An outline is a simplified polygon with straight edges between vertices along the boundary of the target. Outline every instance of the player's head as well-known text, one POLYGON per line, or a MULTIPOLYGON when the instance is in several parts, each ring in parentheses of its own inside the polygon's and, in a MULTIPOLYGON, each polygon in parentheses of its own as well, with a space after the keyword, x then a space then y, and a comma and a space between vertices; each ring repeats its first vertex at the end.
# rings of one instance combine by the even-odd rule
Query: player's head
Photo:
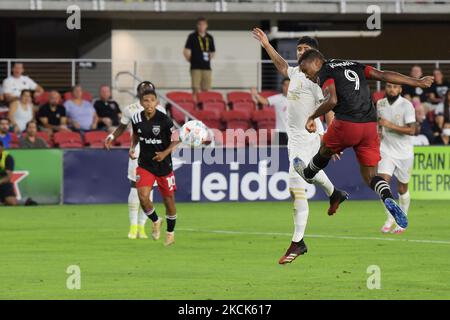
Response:
POLYGON ((299 60, 299 67, 301 70, 311 81, 316 82, 318 72, 319 72, 322 66, 325 61, 325 59, 321 52, 315 49, 309 49, 303 53, 299 60))
POLYGON ((282 82, 281 83, 282 87, 282 91, 283 95, 287 96, 287 92, 288 92, 290 82, 290 78, 283 78, 282 82))
POLYGON ((297 43, 297 60, 301 59, 300 58, 306 50, 313 49, 319 50, 319 45, 317 40, 314 38, 308 36, 304 36, 300 38, 297 43))
POLYGON ((198 32, 201 33, 205 33, 207 30, 208 26, 208 22, 206 18, 204 17, 200 17, 197 19, 197 23, 196 27, 198 32))
POLYGON ((385 93, 386 97, 390 103, 394 102, 400 95, 402 91, 402 86, 397 84, 390 83, 386 83, 385 86, 385 93))
POLYGON ((143 81, 138 85, 137 90, 137 95, 139 99, 141 104, 144 108, 147 113, 153 113, 156 109, 158 102, 155 86, 150 82, 148 81, 143 81))

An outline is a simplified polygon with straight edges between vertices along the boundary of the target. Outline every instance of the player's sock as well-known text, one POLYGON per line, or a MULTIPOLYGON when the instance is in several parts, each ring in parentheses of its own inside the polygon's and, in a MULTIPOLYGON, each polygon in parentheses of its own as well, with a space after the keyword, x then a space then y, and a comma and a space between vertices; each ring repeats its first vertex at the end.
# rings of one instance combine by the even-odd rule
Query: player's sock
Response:
POLYGON ((370 187, 379 195, 383 202, 388 198, 394 199, 389 185, 382 177, 378 176, 374 176, 371 181, 370 183, 370 187))
POLYGON ((315 177, 316 174, 327 166, 330 160, 331 159, 323 156, 319 153, 317 153, 313 158, 308 165, 304 170, 304 174, 307 179, 311 179, 315 177))
POLYGON ((130 225, 137 225, 138 223, 138 216, 140 205, 137 189, 135 188, 130 188, 130 191, 128 199, 129 217, 130 221, 130 225))
POLYGON ((159 218, 156 212, 156 209, 154 208, 153 207, 150 211, 146 212, 144 210, 145 215, 153 222, 157 222, 159 218))
POLYGON ((167 231, 168 232, 174 232, 175 227, 176 223, 176 220, 177 216, 175 215, 172 216, 166 215, 167 231))
POLYGON ((405 214, 408 214, 408 212, 410 204, 410 194, 408 190, 407 192, 403 194, 399 194, 399 205, 401 209, 402 209, 405 214))
POLYGON ((295 199, 294 202, 294 233, 292 238, 292 242, 296 242, 296 243, 302 240, 304 235, 307 223, 309 211, 308 206, 308 204, 306 199, 295 199))
POLYGON ((328 177, 323 171, 319 171, 316 175, 314 179, 314 183, 320 185, 324 191, 327 195, 329 197, 332 195, 335 190, 334 186, 328 177))

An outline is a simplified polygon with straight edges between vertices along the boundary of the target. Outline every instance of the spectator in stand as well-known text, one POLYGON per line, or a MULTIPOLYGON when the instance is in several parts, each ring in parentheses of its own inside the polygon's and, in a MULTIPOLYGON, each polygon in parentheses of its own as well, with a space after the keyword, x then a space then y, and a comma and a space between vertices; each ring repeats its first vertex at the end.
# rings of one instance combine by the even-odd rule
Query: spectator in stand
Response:
POLYGON ((14 100, 10 105, 9 114, 9 118, 13 127, 15 133, 22 133, 26 128, 27 123, 34 118, 34 107, 32 101, 32 95, 31 90, 27 89, 23 89, 21 93, 19 100, 14 100))
POLYGON ((445 123, 450 122, 449 110, 450 106, 450 100, 449 102, 450 96, 450 90, 446 89, 448 90, 443 94, 443 98, 441 103, 439 103, 439 104, 435 110, 435 122, 438 127, 442 130, 444 126, 445 123))
POLYGON ((430 145, 430 143, 427 137, 423 134, 421 134, 421 124, 418 122, 416 122, 416 127, 415 134, 416 135, 412 136, 412 141, 413 145, 418 146, 426 146, 430 145))
POLYGON ((437 68, 433 71, 434 81, 434 82, 428 90, 427 92, 428 102, 429 102, 434 105, 440 104, 444 101, 445 97, 445 95, 450 87, 450 83, 445 79, 444 78, 441 70, 437 68))
POLYGON ((22 136, 19 140, 19 147, 25 149, 39 149, 48 148, 48 146, 46 142, 41 138, 37 136, 37 125, 36 121, 32 120, 27 123, 26 130, 26 134, 22 135, 22 136))
POLYGON ((290 82, 290 78, 284 78, 282 81, 282 92, 279 94, 271 96, 266 98, 258 94, 257 90, 254 88, 252 88, 251 92, 254 99, 259 103, 263 105, 269 106, 273 106, 275 110, 276 120, 276 131, 278 135, 278 139, 279 145, 287 145, 288 140, 287 131, 287 113, 288 104, 287 94, 290 82))
POLYGON ((106 130, 110 132, 114 131, 117 126, 119 125, 119 121, 121 114, 119 106, 117 102, 111 99, 111 91, 110 86, 104 85, 100 87, 99 98, 94 103, 94 107, 96 111, 98 118, 98 129, 106 130))
POLYGON ((10 146, 10 142, 12 138, 10 132, 10 122, 8 118, 0 118, 0 143, 1 141, 5 149, 8 149, 10 146))
POLYGON ((73 98, 69 100, 65 101, 64 105, 68 119, 72 128, 77 131, 88 131, 97 129, 97 123, 98 119, 94 108, 91 102, 82 99, 82 95, 83 93, 81 85, 76 85, 72 90, 72 94, 73 98))
POLYGON ((11 180, 14 169, 14 160, 12 156, 8 154, 8 153, 5 149, 2 141, 0 141, 0 202, 6 205, 16 205, 17 203, 16 195, 15 194, 13 184, 11 180))
POLYGON ((213 58, 215 54, 214 38, 207 31, 208 27, 208 23, 206 19, 202 17, 197 20, 197 26, 196 30, 188 36, 183 53, 186 60, 190 62, 191 82, 194 98, 195 100, 196 93, 200 91, 206 91, 210 90, 212 80, 211 73, 211 66, 210 62, 213 58))
POLYGON ((448 90, 445 95, 444 101, 443 104, 443 113, 444 123, 450 123, 450 90, 448 90))
POLYGON ((43 131, 46 131, 51 134, 56 131, 68 130, 67 123, 66 110, 63 105, 60 104, 61 99, 60 94, 56 91, 51 91, 49 94, 49 99, 48 103, 41 106, 37 114, 37 118, 40 126, 43 131))
MULTIPOLYGON (((417 106, 420 102, 424 102, 427 100, 427 96, 425 91, 422 88, 418 87, 413 87, 406 85, 404 85, 402 89, 402 95, 413 103, 414 106, 417 106)), ((414 65, 411 69, 410 76, 417 79, 421 78, 423 75, 422 68, 418 65, 414 65)))
POLYGON ((6 103, 9 103, 16 100, 20 97, 23 90, 27 90, 34 91, 34 97, 36 97, 43 93, 43 88, 34 81, 29 77, 23 75, 24 71, 23 63, 19 63, 15 62, 12 68, 12 74, 3 81, 3 89, 6 103))
POLYGON ((2 87, 0 84, 0 106, 4 105, 5 103, 4 92, 2 87))
POLYGON ((438 136, 440 136, 440 132, 437 128, 436 124, 428 119, 427 116, 424 106, 420 104, 415 107, 416 119, 417 122, 420 127, 420 134, 426 136, 430 144, 435 144, 435 141, 438 136))

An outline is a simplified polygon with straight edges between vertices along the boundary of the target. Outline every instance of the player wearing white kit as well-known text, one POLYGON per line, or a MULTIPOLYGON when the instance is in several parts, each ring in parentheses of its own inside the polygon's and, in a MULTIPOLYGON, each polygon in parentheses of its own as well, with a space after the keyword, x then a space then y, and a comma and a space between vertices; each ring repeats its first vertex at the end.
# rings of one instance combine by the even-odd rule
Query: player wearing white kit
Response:
MULTIPOLYGON (((128 178, 130 181, 130 190, 128 198, 128 204, 130 224, 130 229, 128 234, 128 238, 133 239, 139 238, 144 239, 148 238, 145 231, 145 224, 148 218, 140 207, 140 203, 136 186, 136 169, 138 166, 137 159, 139 155, 139 145, 137 145, 135 151, 136 159, 129 158, 128 167, 128 178)), ((123 108, 122 111, 121 123, 115 131, 107 137, 105 144, 106 148, 110 149, 114 140, 126 132, 131 121, 133 115, 138 112, 142 112, 144 109, 139 101, 138 101, 123 108)), ((138 85, 137 90, 138 97, 139 97, 139 93, 143 88, 152 83, 145 81, 138 85)), ((157 108, 160 112, 166 113, 166 111, 162 106, 158 105, 157 108)), ((153 192, 151 192, 150 198, 152 201, 153 192)))
MULTIPOLYGON (((277 69, 284 77, 288 77, 290 81, 287 97, 289 102, 288 107, 287 133, 288 137, 288 149, 290 165, 289 172, 289 188, 294 204, 294 232, 291 244, 284 255, 279 259, 279 264, 290 263, 299 256, 307 252, 307 248, 303 238, 305 232, 309 211, 306 193, 307 183, 298 175, 293 167, 293 159, 297 157, 309 160, 319 151, 323 130, 322 123, 317 119, 318 130, 314 133, 308 133, 305 128, 306 121, 316 109, 323 97, 321 87, 307 79, 298 67, 289 67, 288 63, 281 57, 271 45, 265 33, 260 28, 255 28, 252 33, 269 55, 277 69)), ((340 203, 348 199, 348 194, 335 188, 324 172, 321 171, 316 183, 321 186, 330 199, 329 215, 334 214, 338 208, 340 203)), ((297 59, 307 50, 318 47, 317 40, 309 37, 302 37, 297 43, 297 59)))
MULTIPOLYGON (((394 174, 398 181, 399 205, 402 210, 407 214, 410 203, 410 195, 408 190, 408 186, 413 166, 414 159, 413 142, 412 137, 415 133, 415 110, 411 102, 401 96, 402 86, 390 83, 386 83, 385 91, 387 96, 377 102, 377 107, 381 139, 380 151, 381 155, 381 159, 378 165, 378 174, 388 182, 394 174)), ((384 233, 392 232, 396 234, 404 232, 406 230, 398 226, 391 230, 395 223, 394 219, 387 210, 387 219, 381 230, 384 233)))

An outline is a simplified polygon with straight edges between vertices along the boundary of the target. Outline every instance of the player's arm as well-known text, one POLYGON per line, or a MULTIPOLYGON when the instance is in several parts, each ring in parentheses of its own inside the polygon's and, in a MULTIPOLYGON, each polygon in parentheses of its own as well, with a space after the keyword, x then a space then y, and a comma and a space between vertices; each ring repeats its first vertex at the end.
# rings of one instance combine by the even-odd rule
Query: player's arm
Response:
POLYGON ((137 145, 139 142, 139 137, 135 131, 134 133, 134 129, 133 127, 133 131, 131 139, 131 143, 129 151, 129 157, 133 160, 137 159, 136 158, 135 153, 135 149, 137 145))
POLYGON ((258 93, 256 88, 252 88, 251 91, 251 93, 254 99, 259 103, 263 105, 269 105, 269 103, 268 99, 258 94, 258 93))
POLYGON ((413 87, 428 88, 431 86, 434 81, 434 76, 426 76, 419 79, 414 78, 392 71, 382 71, 377 69, 370 66, 366 66, 365 73, 367 79, 371 79, 376 80, 402 85, 408 85, 413 87))
POLYGON ((260 42, 262 46, 266 51, 279 72, 285 77, 288 77, 288 70, 289 66, 287 62, 283 59, 273 47, 270 43, 266 34, 262 30, 258 28, 254 28, 252 31, 253 37, 260 42))
POLYGON ((409 123, 404 126, 399 126, 385 119, 381 118, 378 120, 379 126, 384 127, 393 131, 399 134, 408 135, 415 135, 416 125, 416 123, 409 123))
POLYGON ((330 111, 325 114, 325 121, 327 125, 327 127, 329 127, 334 119, 334 112, 332 111, 330 111))
POLYGON ((338 100, 337 97, 335 85, 333 80, 327 80, 323 86, 324 98, 323 102, 319 106, 313 114, 308 119, 305 126, 306 130, 311 133, 316 131, 315 119, 330 112, 336 105, 338 100))
POLYGON ((109 150, 110 150, 111 147, 114 140, 115 140, 123 134, 127 129, 128 125, 126 125, 122 123, 120 123, 118 127, 110 134, 107 137, 105 141, 105 148, 109 150))

